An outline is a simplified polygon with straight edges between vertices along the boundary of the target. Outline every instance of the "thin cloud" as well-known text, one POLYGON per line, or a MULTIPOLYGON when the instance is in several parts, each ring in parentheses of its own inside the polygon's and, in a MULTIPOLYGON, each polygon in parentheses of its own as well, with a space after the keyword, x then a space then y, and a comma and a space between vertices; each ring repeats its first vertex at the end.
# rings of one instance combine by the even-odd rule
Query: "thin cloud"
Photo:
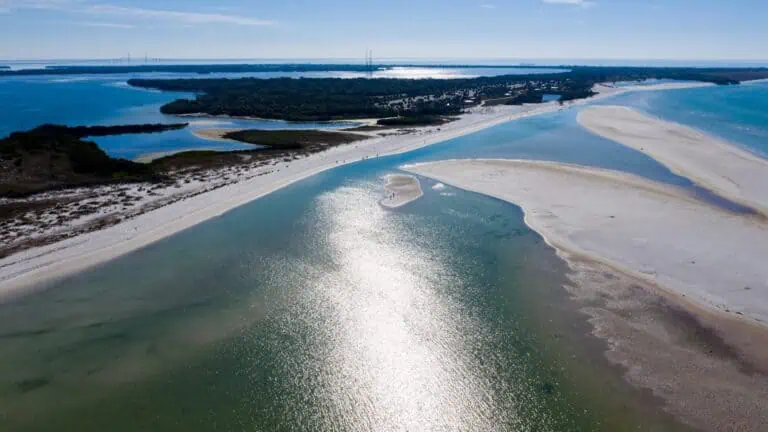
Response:
POLYGON ((153 9, 122 6, 105 3, 101 4, 96 4, 87 0, 0 0, 0 13, 11 13, 15 10, 28 9, 54 10, 76 14, 86 14, 94 16, 106 16, 127 19, 153 19, 177 22, 188 25, 201 24, 225 24, 245 26, 266 26, 277 25, 274 21, 265 20, 223 13, 210 13, 174 10, 153 9))
POLYGON ((570 5, 583 7, 584 8, 588 8, 596 5, 596 3, 592 1, 588 0, 541 0, 543 3, 552 4, 570 5))
POLYGON ((10 11, 17 9, 34 9, 57 10, 65 10, 82 3, 82 0, 0 0, 0 9, 4 9, 10 11))
POLYGON ((103 4, 88 7, 85 12, 96 15, 107 15, 151 19, 162 19, 180 22, 187 24, 228 24, 248 26, 266 26, 275 25, 274 21, 270 21, 224 14, 214 13, 203 13, 180 11, 150 9, 103 4))
POLYGON ((79 26, 92 27, 110 28, 121 29, 132 29, 136 27, 130 24, 116 23, 107 22, 87 21, 80 21, 78 22, 74 22, 72 23, 79 26))
POLYGON ((486 9, 496 9, 496 5, 492 4, 481 4, 480 7, 486 9))

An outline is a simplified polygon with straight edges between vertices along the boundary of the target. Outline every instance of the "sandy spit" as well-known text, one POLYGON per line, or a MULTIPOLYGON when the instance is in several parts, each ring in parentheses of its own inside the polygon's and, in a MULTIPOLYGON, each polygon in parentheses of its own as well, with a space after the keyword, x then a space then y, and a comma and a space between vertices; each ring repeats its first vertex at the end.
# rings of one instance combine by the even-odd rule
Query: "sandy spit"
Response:
POLYGON ((567 287, 591 318, 595 334, 608 342, 608 358, 625 366, 628 381, 651 390, 666 402, 666 408, 685 422, 703 430, 732 430, 759 431, 768 421, 768 329, 768 268, 761 262, 768 253, 768 227, 762 218, 734 214, 694 199, 683 190, 622 173, 549 162, 506 160, 455 160, 406 166, 408 171, 460 188, 492 196, 518 205, 524 210, 526 223, 546 239, 570 265, 572 286, 567 287))
POLYGON ((604 262, 634 276, 665 287, 714 308, 743 316, 758 322, 768 323, 768 266, 764 266, 764 257, 768 256, 768 225, 762 219, 734 214, 695 199, 681 189, 655 183, 624 173, 549 162, 498 160, 452 160, 404 167, 406 171, 426 176, 441 182, 515 203, 524 209, 527 223, 558 249, 604 262))
POLYGON ((669 122, 646 115, 629 108, 614 106, 600 106, 582 110, 577 117, 580 124, 591 132, 646 154, 664 165, 677 174, 688 178, 722 196, 768 215, 768 188, 765 183, 768 178, 768 161, 743 149, 689 127, 669 122))

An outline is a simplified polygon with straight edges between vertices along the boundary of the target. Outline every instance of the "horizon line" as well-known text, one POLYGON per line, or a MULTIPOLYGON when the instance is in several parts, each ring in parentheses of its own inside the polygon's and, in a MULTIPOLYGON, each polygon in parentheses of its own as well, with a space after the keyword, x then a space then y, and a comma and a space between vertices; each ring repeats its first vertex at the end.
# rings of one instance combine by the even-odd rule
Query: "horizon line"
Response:
MULTIPOLYGON (((699 62, 703 61, 724 62, 768 62, 768 58, 697 58, 675 57, 538 57, 534 58, 514 57, 423 57, 413 56, 393 57, 375 57, 382 60, 431 60, 435 61, 462 60, 513 61, 563 61, 567 60, 575 61, 680 61, 699 62)), ((299 56, 289 57, 158 57, 148 56, 150 60, 177 61, 233 61, 262 60, 267 61, 290 60, 362 60, 358 57, 303 57, 299 56)), ((80 58, 74 57, 42 58, 0 58, 0 62, 33 62, 56 61, 88 61, 121 60, 131 59, 131 61, 142 62, 145 57, 138 55, 134 57, 84 57, 80 58)))

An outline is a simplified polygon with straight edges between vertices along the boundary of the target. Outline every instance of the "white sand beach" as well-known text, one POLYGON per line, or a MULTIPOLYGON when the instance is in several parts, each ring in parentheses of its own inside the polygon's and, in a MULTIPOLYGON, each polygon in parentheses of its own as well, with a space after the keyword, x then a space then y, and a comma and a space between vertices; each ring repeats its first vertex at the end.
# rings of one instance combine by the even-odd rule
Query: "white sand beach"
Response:
MULTIPOLYGON (((437 127, 415 128, 413 133, 381 136, 338 147, 300 159, 261 166, 246 170, 236 169, 204 175, 208 180, 201 182, 194 181, 181 187, 184 192, 175 193, 171 190, 157 199, 150 190, 139 185, 135 189, 143 194, 129 211, 116 214, 98 213, 106 217, 119 217, 120 222, 103 229, 94 230, 77 225, 64 227, 74 232, 72 237, 43 246, 28 248, 0 259, 0 298, 44 281, 70 274, 107 261, 178 232, 300 180, 331 168, 369 158, 405 152, 468 134, 510 121, 551 112, 627 92, 633 88, 611 88, 596 86, 595 90, 601 93, 593 98, 568 102, 562 106, 555 102, 518 106, 477 107, 462 115, 456 121, 437 127), (192 191, 190 185, 197 186, 192 191)), ((42 236, 60 227, 29 227, 42 236)), ((668 85, 642 86, 642 91, 668 89, 668 85)), ((687 87, 698 87, 702 83, 688 83, 687 87)))
POLYGON ((579 123, 593 133, 644 153, 661 163, 677 174, 688 178, 722 196, 768 215, 768 188, 765 183, 768 178, 768 161, 743 149, 689 127, 655 118, 625 107, 611 106, 589 107, 578 114, 579 123))
POLYGON ((423 195, 419 180, 415 177, 410 175, 394 174, 386 176, 385 196, 380 202, 384 207, 391 208, 397 208, 416 200, 423 195))
POLYGON ((556 248, 601 262, 711 307, 739 314, 756 321, 768 323, 768 268, 763 261, 768 254, 768 224, 757 218, 734 214, 692 198, 680 189, 658 184, 633 176, 617 172, 546 162, 499 160, 455 160, 410 166, 406 170, 460 188, 485 194, 517 204, 524 210, 527 223, 556 248))
POLYGON ((453 186, 491 196, 519 205, 524 210, 526 223, 552 245, 570 265, 572 286, 565 286, 589 317, 595 335, 607 341, 607 358, 624 366, 629 382, 651 390, 666 402, 666 410, 698 429, 709 431, 736 430, 761 430, 768 421, 768 332, 768 268, 763 261, 768 254, 768 226, 763 218, 734 214, 692 198, 682 190, 622 173, 548 162, 505 160, 453 160, 408 166, 406 170, 453 186))

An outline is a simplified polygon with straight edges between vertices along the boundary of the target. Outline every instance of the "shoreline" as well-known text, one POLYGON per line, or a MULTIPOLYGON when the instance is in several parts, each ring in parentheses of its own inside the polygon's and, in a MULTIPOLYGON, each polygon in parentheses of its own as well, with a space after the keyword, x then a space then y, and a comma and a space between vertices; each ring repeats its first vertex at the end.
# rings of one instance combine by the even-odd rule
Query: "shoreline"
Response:
MULTIPOLYGON (((204 189, 197 193, 128 218, 106 228, 88 231, 47 245, 27 248, 0 259, 0 301, 22 293, 26 288, 69 275, 106 262, 155 242, 311 176, 332 168, 370 158, 399 154, 469 134, 508 122, 582 105, 635 90, 631 88, 613 89, 595 86, 599 94, 590 98, 568 102, 562 106, 555 102, 523 106, 477 107, 460 116, 459 120, 437 127, 414 128, 414 133, 403 135, 388 135, 332 148, 327 151, 289 162, 276 162, 266 167, 259 167, 250 171, 233 173, 236 178, 210 190, 204 189)), ((678 86, 645 86, 642 91, 682 88, 678 86)), ((707 83, 691 83, 685 88, 707 86, 707 83)))
POLYGON ((582 110, 577 117, 578 123, 591 133, 643 153, 647 155, 677 174, 727 199, 750 208, 764 215, 768 215, 768 191, 761 180, 768 177, 768 161, 756 154, 696 129, 650 116, 630 108, 618 106, 599 106, 582 110))
POLYGON ((626 173, 551 162, 512 160, 479 159, 432 162, 406 166, 404 170, 451 186, 510 202, 523 210, 525 224, 538 233, 568 265, 570 283, 566 289, 589 317, 595 335, 608 342, 608 359, 624 366, 627 380, 638 387, 647 388, 666 401, 666 409, 688 423, 705 430, 719 430, 737 420, 751 431, 768 420, 768 303, 768 271, 759 260, 768 250, 758 238, 768 239, 768 225, 752 217, 734 214, 696 199, 680 188, 655 183, 626 173), (720 271, 722 266, 729 268, 728 275, 720 271))

